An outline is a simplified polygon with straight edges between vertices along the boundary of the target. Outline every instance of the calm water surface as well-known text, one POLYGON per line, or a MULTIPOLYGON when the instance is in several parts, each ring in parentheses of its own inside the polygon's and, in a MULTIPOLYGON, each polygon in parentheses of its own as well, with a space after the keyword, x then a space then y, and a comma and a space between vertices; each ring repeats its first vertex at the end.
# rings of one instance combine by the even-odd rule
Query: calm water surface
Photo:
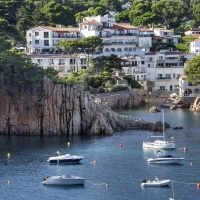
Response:
MULTIPOLYGON (((195 187, 200 180, 200 113, 194 113, 190 112, 186 109, 179 109, 173 112, 165 108, 165 121, 171 124, 171 126, 183 126, 182 130, 174 130, 171 128, 166 131, 166 136, 169 141, 173 135, 177 146, 176 150, 163 151, 163 153, 170 153, 171 155, 184 157, 186 161, 181 165, 157 165, 147 164, 147 158, 157 155, 155 150, 142 150, 142 142, 146 139, 148 135, 157 134, 146 131, 129 131, 119 132, 109 137, 98 137, 88 138, 75 137, 71 138, 61 137, 39 137, 11 136, 11 137, 0 135, 0 148, 1 152, 0 157, 0 199, 11 200, 45 200, 64 199, 71 200, 75 199, 82 200, 90 199, 103 200, 167 200, 172 197, 171 186, 158 188, 146 188, 142 189, 140 185, 143 178, 152 179, 156 176, 161 179, 169 179, 174 180, 175 200, 193 200, 200 199, 200 188, 195 187), (85 186, 66 187, 54 186, 45 186, 40 183, 45 176, 58 175, 68 174, 67 173, 85 178, 85 186), (65 153, 84 156, 82 164, 72 165, 49 165, 46 161, 48 157, 56 155, 57 150, 64 154, 65 153), (189 148, 186 153, 182 152, 184 147, 189 148), (9 180, 13 181, 9 186, 7 182, 9 180), (66 146, 69 141, 71 143, 70 147, 66 146), (7 157, 7 152, 11 155, 9 159, 7 157), (91 162, 97 160, 97 165, 91 162), (108 189, 104 186, 109 183, 108 189), (190 164, 191 160, 193 163, 192 167, 190 164), (119 143, 123 143, 121 148, 119 143)), ((120 111, 121 114, 131 115, 133 118, 142 119, 149 121, 158 121, 162 120, 161 113, 146 113, 147 107, 138 110, 120 111)))

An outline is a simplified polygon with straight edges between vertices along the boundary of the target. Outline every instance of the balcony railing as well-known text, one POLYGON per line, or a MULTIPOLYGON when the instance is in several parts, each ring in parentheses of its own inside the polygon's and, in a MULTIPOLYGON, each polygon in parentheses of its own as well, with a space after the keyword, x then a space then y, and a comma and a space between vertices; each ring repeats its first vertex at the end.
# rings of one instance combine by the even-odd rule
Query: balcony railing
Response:
POLYGON ((52 38, 80 38, 80 36, 61 36, 63 35, 59 36, 53 35, 52 38))
POLYGON ((156 77, 156 79, 161 80, 167 79, 170 80, 172 78, 170 77, 156 77))

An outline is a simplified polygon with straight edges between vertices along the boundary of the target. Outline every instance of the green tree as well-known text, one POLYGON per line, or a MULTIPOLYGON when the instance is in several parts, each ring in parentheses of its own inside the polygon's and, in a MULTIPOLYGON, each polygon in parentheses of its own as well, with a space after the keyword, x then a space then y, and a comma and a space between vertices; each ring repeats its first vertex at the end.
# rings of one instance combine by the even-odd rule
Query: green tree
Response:
POLYGON ((17 23, 16 25, 18 29, 24 33, 24 37, 26 33, 26 29, 27 30, 34 25, 33 22, 33 11, 35 10, 35 6, 34 6, 33 2, 28 2, 30 1, 26 2, 25 0, 25 4, 19 8, 19 9, 16 15, 17 17, 17 23))
POLYGON ((119 0, 100 0, 99 5, 104 6, 106 8, 108 9, 106 10, 113 11, 119 11, 117 12, 121 11, 121 4, 119 0))
POLYGON ((159 22, 163 22, 166 27, 168 28, 172 28, 176 29, 180 24, 186 20, 187 20, 189 10, 187 9, 181 0, 161 0, 156 3, 152 4, 152 10, 154 14, 162 20, 159 22))
POLYGON ((129 15, 130 11, 126 10, 127 11, 123 11, 117 15, 116 16, 116 22, 130 23, 130 19, 129 15))
POLYGON ((190 82, 194 85, 200 84, 200 55, 194 57, 188 61, 187 61, 186 65, 187 64, 185 69, 184 72, 187 77, 188 82, 190 82))
POLYGON ((54 25, 59 24, 67 26, 70 25, 74 25, 75 23, 75 19, 74 14, 75 14, 73 9, 67 6, 61 6, 61 5, 56 3, 52 1, 48 3, 44 5, 44 6, 41 10, 41 11, 49 20, 50 25, 54 25))
POLYGON ((94 53, 99 52, 102 50, 103 46, 103 41, 100 37, 96 36, 90 36, 92 37, 88 37, 81 39, 83 40, 77 41, 65 41, 64 39, 62 42, 61 40, 59 45, 65 50, 69 51, 67 52, 72 52, 78 55, 82 54, 85 55, 87 63, 87 66, 89 66, 89 61, 93 58, 94 54, 94 53))
POLYGON ((126 81, 127 79, 128 84, 131 85, 131 88, 137 88, 141 89, 142 88, 142 84, 141 86, 135 79, 134 81, 130 75, 123 77, 126 81))
POLYGON ((1 37, 0 35, 0 54, 11 48, 11 44, 9 41, 8 42, 4 36, 1 37))

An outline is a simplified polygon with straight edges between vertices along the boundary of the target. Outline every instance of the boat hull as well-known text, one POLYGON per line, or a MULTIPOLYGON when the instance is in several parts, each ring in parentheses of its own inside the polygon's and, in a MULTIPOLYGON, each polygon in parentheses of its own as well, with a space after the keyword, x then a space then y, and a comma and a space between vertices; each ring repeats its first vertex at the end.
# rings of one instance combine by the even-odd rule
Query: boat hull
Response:
POLYGON ((65 164, 70 163, 68 164, 73 163, 77 163, 81 161, 83 159, 81 158, 79 159, 50 159, 48 160, 49 164, 65 164))
POLYGON ((148 159, 147 162, 153 164, 179 164, 185 159, 183 158, 174 158, 172 159, 148 159))
POLYGON ((144 187, 157 187, 166 186, 172 181, 170 180, 165 180, 161 181, 151 181, 146 183, 142 183, 141 186, 144 187))
POLYGON ((47 185, 64 185, 62 186, 67 185, 84 185, 85 180, 83 178, 79 177, 72 176, 69 178, 68 178, 61 176, 51 176, 53 177, 48 177, 47 179, 42 182, 42 184, 47 185))
POLYGON ((159 143, 157 142, 158 143, 152 142, 143 142, 143 148, 147 148, 162 149, 175 149, 175 143, 171 142, 172 143, 167 142, 169 143, 164 143, 163 145, 163 141, 159 143))

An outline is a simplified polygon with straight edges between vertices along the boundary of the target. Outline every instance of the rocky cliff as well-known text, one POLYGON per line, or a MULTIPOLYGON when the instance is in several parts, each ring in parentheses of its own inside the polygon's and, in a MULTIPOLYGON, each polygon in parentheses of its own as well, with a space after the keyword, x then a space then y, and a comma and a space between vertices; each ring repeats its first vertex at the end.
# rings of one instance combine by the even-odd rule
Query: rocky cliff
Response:
POLYGON ((51 80, 46 77, 45 76, 37 86, 27 86, 11 85, 8 83, 4 83, 0 82, 0 133, 3 134, 43 135, 67 135, 80 134, 103 135, 111 135, 115 131, 137 129, 156 131, 161 131, 162 127, 161 122, 153 123, 155 122, 146 122, 140 119, 133 119, 132 117, 120 115, 114 112, 108 107, 95 103, 88 92, 79 92, 76 88, 59 84, 54 84, 51 80))
POLYGON ((196 112, 200 112, 200 97, 197 97, 194 102, 193 105, 190 106, 189 110, 192 111, 196 112))
POLYGON ((132 91, 123 91, 119 92, 111 93, 106 93, 98 94, 94 96, 94 100, 96 103, 108 106, 113 110, 122 109, 130 109, 137 108, 141 105, 144 105, 146 102, 146 95, 144 96, 132 91))

